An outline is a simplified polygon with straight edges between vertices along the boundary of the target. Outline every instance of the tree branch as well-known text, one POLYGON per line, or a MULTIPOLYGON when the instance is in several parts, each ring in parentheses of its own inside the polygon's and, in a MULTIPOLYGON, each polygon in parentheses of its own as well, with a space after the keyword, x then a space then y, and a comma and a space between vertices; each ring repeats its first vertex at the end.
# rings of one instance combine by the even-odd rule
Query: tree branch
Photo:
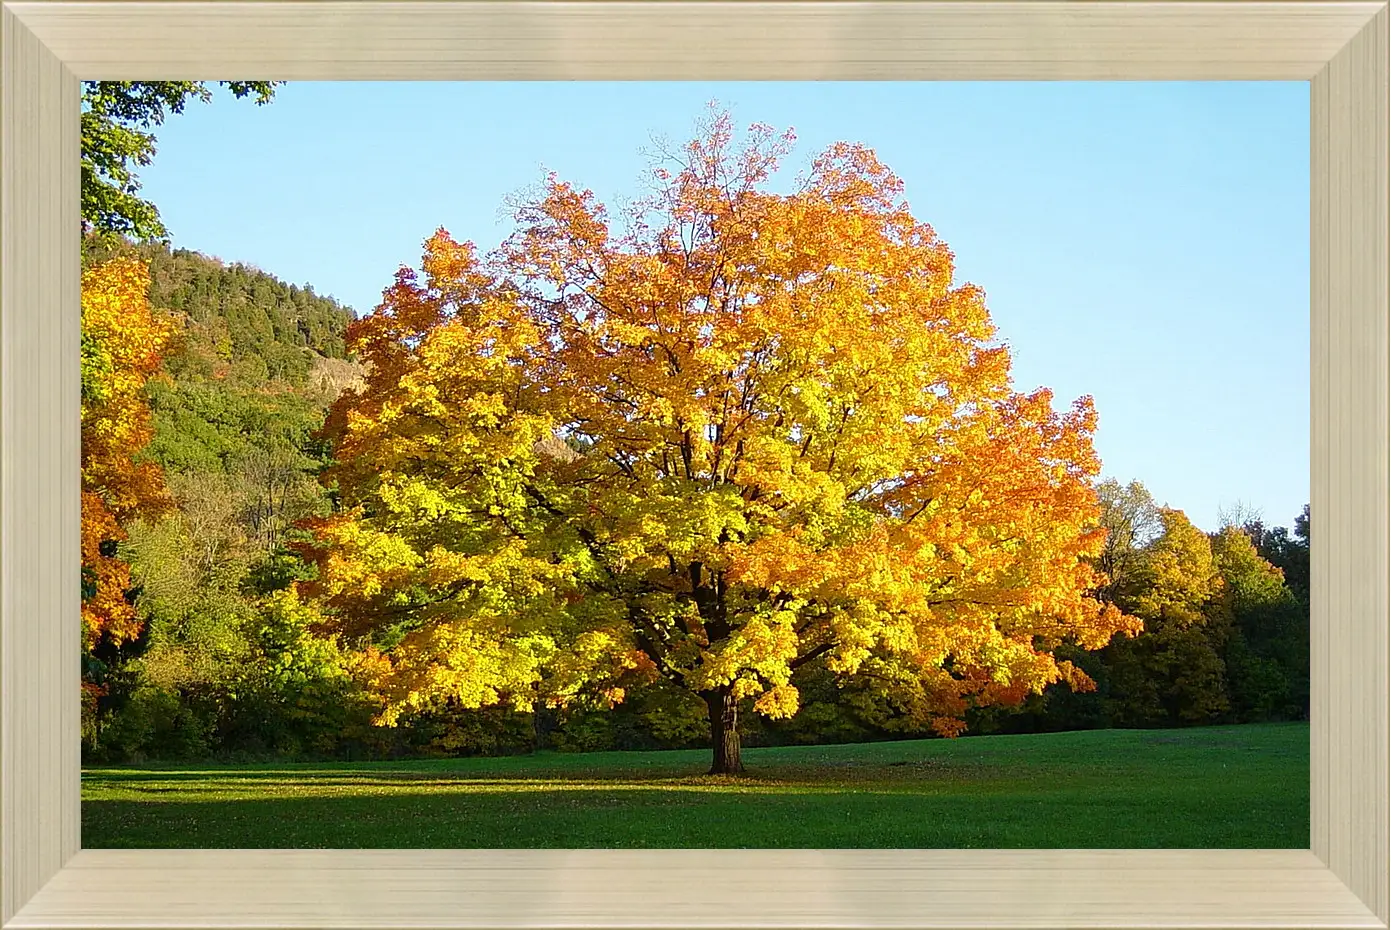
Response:
POLYGON ((789 662, 789 669, 795 670, 800 667, 818 658, 834 649, 836 645, 835 641, 830 641, 817 646, 804 655, 789 662))

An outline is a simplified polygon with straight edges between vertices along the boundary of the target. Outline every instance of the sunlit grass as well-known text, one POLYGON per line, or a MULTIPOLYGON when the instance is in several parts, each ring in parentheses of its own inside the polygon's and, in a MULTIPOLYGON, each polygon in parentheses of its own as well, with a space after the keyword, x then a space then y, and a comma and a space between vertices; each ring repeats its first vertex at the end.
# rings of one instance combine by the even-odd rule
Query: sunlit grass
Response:
POLYGON ((117 768, 89 769, 83 775, 83 845, 87 847, 422 848, 473 847, 916 847, 1248 847, 1303 848, 1308 846, 1308 727, 1303 723, 1159 731, 1113 731, 746 750, 747 776, 704 776, 709 756, 704 751, 564 754, 383 763, 117 768))

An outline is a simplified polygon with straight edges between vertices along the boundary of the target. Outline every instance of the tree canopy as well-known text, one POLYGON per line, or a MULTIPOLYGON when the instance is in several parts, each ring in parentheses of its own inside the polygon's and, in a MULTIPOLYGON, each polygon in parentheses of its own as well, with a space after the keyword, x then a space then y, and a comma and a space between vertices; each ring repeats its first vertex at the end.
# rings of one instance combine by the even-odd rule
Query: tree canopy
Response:
POLYGON ((766 717, 791 717, 800 703, 791 673, 812 661, 837 674, 910 675, 925 686, 921 715, 941 733, 956 734, 968 706, 1017 700, 1061 679, 1086 688, 1087 677, 1050 650, 1065 640, 1095 649, 1138 623, 1091 594, 1104 580, 1091 563, 1104 544, 1095 489, 1094 411, 1088 397, 1057 413, 1049 390, 1015 391, 980 288, 954 281, 952 252, 903 202, 901 181, 864 146, 839 143, 821 154, 792 193, 773 193, 769 181, 792 138, 756 125, 742 144, 721 114, 673 160, 654 167, 652 190, 616 227, 593 195, 553 176, 516 211, 517 231, 490 257, 440 231, 426 242, 420 273, 403 268, 378 309, 350 328, 349 345, 368 366, 365 387, 343 394, 328 418, 342 512, 316 523, 318 580, 301 590, 320 601, 331 629, 374 644, 367 664, 385 719, 433 703, 621 702, 630 689, 661 677, 707 702, 717 772, 740 770, 737 718, 742 702, 766 717))

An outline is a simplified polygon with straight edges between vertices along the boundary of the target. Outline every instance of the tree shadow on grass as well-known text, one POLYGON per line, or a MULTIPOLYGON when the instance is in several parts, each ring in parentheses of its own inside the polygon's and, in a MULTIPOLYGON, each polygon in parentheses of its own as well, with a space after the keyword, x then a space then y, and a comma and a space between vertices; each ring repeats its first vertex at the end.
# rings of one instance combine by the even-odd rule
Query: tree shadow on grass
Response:
POLYGON ((364 767, 357 771, 305 767, 246 770, 95 769, 83 773, 87 793, 219 795, 225 792, 329 791, 333 789, 468 790, 490 786, 505 790, 534 790, 540 788, 621 788, 630 790, 749 791, 770 788, 834 793, 852 787, 920 785, 926 782, 991 781, 1008 775, 1007 767, 943 762, 939 760, 916 760, 883 764, 823 765, 784 765, 753 769, 742 775, 710 775, 681 768, 548 769, 542 766, 522 771, 451 772, 428 769, 364 767))
POLYGON ((929 785, 897 790, 735 784, 720 786, 644 783, 579 784, 507 782, 434 785, 376 780, 298 796, 289 793, 304 786, 266 784, 258 796, 183 798, 174 791, 84 801, 83 846, 90 848, 1064 848, 1308 848, 1308 801, 1252 789, 1218 796, 1173 785, 1133 790, 1061 785, 1050 789, 1005 783, 943 791, 929 785))
POLYGON ((750 750, 747 776, 701 775, 706 759, 700 752, 515 757, 383 763, 91 770, 83 774, 84 847, 183 848, 1065 848, 1307 848, 1309 799, 1307 726, 1175 734, 1135 731, 962 741, 949 747, 940 741, 787 750, 750 750))

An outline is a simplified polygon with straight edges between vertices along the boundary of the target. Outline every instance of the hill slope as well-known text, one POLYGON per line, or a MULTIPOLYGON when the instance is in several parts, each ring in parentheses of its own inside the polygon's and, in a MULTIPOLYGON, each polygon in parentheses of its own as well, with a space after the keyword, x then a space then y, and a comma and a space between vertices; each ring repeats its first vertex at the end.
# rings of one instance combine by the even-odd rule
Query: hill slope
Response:
POLYGON ((150 265, 152 307, 175 323, 176 335, 165 352, 161 371, 146 384, 155 435, 141 454, 160 464, 178 509, 157 522, 133 524, 119 552, 130 565, 135 588, 128 593, 147 622, 143 637, 102 658, 110 672, 99 711, 90 721, 83 745, 91 758, 197 755, 232 746, 252 752, 298 751, 303 730, 313 724, 295 704, 296 681, 281 681, 286 634, 267 623, 265 596, 289 583, 303 568, 283 547, 298 520, 328 511, 330 498, 317 477, 330 452, 316 436, 332 399, 360 376, 360 366, 346 357, 344 339, 353 312, 333 300, 244 264, 230 264, 189 250, 91 240, 83 260, 97 262, 117 251, 136 254, 150 265))

